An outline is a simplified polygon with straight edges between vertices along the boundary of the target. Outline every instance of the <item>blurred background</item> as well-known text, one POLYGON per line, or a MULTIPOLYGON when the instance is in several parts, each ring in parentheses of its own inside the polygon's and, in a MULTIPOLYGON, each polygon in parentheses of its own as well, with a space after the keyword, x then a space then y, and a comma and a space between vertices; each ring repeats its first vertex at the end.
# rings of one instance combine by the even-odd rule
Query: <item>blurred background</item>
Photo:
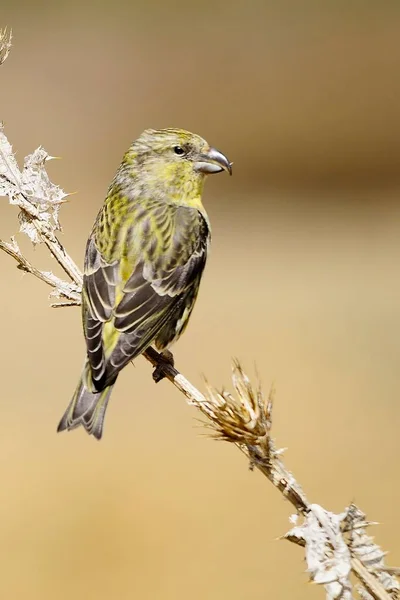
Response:
MULTIPOLYGON (((382 525, 374 531, 393 564, 400 564, 400 484, 398 480, 400 396, 400 200, 400 4, 395 1, 204 1, 200 4, 180 1, 85 2, 2 0, 0 25, 14 28, 14 47, 0 71, 0 118, 20 160, 41 143, 50 154, 63 158, 48 165, 52 179, 74 195, 60 213, 64 231, 60 239, 81 267, 87 235, 124 151, 144 128, 175 126, 198 132, 234 161, 234 177, 213 177, 207 182, 205 200, 213 228, 212 251, 191 325, 174 351, 178 368, 203 390, 202 373, 215 385, 230 387, 230 358, 237 355, 254 378, 256 365, 266 392, 274 380, 277 388, 274 429, 278 445, 287 446, 286 461, 312 500, 338 512, 353 500, 382 525)), ((302 550, 276 538, 287 531, 292 508, 259 473, 251 473, 237 449, 205 439, 196 413, 167 381, 154 385, 149 364, 142 358, 124 370, 113 395, 101 444, 79 431, 57 436, 55 428, 76 386, 84 355, 79 309, 50 310, 46 285, 18 271, 10 257, 0 253, 3 286, 0 303, 2 313, 0 455, 1 491, 0 596, 12 599, 187 599, 323 598, 324 591, 307 583, 302 550)), ((0 238, 7 239, 17 231, 16 209, 0 200, 0 238)), ((20 244, 38 268, 58 270, 42 247, 33 250, 19 235, 20 244)))

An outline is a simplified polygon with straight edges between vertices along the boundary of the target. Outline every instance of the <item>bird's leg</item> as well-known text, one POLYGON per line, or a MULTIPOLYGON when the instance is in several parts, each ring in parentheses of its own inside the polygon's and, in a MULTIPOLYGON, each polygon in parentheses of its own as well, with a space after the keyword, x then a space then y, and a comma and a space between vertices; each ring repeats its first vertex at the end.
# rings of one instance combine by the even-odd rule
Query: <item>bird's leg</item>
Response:
POLYGON ((165 371, 165 367, 174 366, 174 358, 172 353, 168 350, 163 350, 160 354, 161 359, 159 363, 155 368, 152 375, 154 381, 157 383, 163 379, 166 376, 165 371))

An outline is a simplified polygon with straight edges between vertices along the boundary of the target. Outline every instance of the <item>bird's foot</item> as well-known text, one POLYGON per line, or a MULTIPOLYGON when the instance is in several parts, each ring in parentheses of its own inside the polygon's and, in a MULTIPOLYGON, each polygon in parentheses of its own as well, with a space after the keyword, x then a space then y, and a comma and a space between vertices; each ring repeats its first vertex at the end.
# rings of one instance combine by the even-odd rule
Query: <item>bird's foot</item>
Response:
POLYGON ((161 358, 159 364, 155 368, 152 375, 154 381, 157 383, 167 376, 164 368, 174 366, 174 358, 172 353, 168 350, 165 350, 160 353, 161 358))

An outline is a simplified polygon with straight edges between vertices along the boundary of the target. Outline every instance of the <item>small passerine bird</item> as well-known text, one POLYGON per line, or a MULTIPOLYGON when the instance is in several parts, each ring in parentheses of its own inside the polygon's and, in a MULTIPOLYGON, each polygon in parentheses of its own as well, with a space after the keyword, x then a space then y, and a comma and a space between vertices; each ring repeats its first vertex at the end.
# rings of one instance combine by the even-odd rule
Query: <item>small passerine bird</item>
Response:
POLYGON ((88 433, 101 438, 105 413, 111 392, 120 371, 153 343, 159 351, 165 351, 178 339, 185 329, 196 299, 210 241, 210 224, 201 200, 205 178, 209 174, 225 171, 232 174, 232 165, 222 153, 211 147, 199 136, 183 130, 170 128, 158 130, 149 129, 143 132, 127 151, 110 187, 103 206, 98 215, 87 243, 85 259, 82 298, 82 315, 87 355, 82 375, 74 395, 58 426, 58 431, 70 430, 82 425, 88 433))

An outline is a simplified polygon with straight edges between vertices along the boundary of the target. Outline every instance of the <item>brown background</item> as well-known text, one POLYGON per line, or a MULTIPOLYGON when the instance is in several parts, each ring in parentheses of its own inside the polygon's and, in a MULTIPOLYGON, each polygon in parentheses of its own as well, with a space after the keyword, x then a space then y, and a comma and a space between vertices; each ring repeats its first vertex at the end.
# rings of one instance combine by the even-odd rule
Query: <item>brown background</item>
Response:
MULTIPOLYGON (((397 1, 163 2, 30 2, 2 0, 0 24, 14 27, 14 49, 0 71, 0 117, 20 159, 40 144, 62 159, 48 166, 53 180, 76 194, 62 210, 63 242, 81 266, 86 237, 126 146, 146 127, 178 126, 198 132, 234 160, 234 177, 212 177, 207 185, 205 201, 213 226, 212 252, 191 326, 176 348, 177 365, 192 382, 202 387, 202 372, 215 384, 229 386, 231 355, 239 356, 252 374, 255 362, 266 390, 274 379, 278 388, 274 428, 278 444, 290 447, 285 458, 312 500, 338 512, 353 499, 382 524, 376 531, 378 541, 391 552, 389 563, 400 563, 399 477, 400 225, 400 41, 400 6, 397 1)), ((45 285, 17 271, 9 256, 0 255, 2 274, 0 468, 0 596, 11 599, 209 599, 322 598, 324 591, 307 585, 301 550, 275 538, 287 531, 291 508, 262 476, 248 471, 243 457, 233 448, 204 439, 195 414, 167 381, 154 386, 149 365, 142 358, 122 374, 109 407, 104 438, 99 444, 81 431, 56 436, 55 427, 76 385, 84 354, 78 309, 49 310, 45 285)), ((0 205, 0 237, 9 238, 16 230, 16 211, 3 200, 0 205)), ((22 245, 40 268, 54 268, 42 247, 33 252, 23 239, 22 245)))

